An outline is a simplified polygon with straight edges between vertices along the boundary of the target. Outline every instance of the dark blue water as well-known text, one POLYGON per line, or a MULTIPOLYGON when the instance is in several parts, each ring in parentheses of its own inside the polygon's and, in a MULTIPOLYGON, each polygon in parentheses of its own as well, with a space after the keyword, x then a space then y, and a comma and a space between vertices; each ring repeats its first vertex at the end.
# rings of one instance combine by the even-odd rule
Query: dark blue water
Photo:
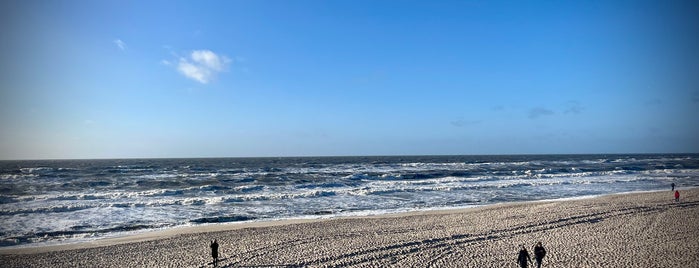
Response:
POLYGON ((565 198, 634 191, 667 190, 673 182, 682 187, 699 186, 699 154, 679 154, 675 155, 555 155, 515 156, 435 156, 275 158, 167 159, 26 161, 0 161, 0 247, 48 242, 61 243, 85 240, 137 231, 186 225, 291 218, 378 214, 391 212, 480 205, 507 202, 565 198))

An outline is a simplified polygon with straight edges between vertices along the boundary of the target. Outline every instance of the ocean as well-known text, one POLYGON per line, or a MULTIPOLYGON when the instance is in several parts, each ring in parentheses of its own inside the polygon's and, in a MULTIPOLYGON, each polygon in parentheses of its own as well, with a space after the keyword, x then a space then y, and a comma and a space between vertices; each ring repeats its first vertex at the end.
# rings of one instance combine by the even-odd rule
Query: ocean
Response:
POLYGON ((0 247, 25 246, 70 243, 159 229, 206 224, 304 218, 373 215, 399 212, 467 207, 509 202, 574 198, 626 192, 669 190, 672 182, 679 187, 699 187, 699 154, 644 155, 555 155, 324 157, 169 159, 5 161, 0 161, 0 247))

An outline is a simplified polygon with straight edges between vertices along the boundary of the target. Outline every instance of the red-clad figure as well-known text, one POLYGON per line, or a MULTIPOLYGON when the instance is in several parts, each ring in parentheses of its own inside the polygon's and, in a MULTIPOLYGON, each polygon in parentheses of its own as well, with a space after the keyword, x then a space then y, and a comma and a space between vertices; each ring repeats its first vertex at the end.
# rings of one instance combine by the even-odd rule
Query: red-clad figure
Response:
POLYGON ((675 196, 675 201, 678 202, 679 202, 680 198, 680 194, 679 191, 675 191, 674 198, 675 196))

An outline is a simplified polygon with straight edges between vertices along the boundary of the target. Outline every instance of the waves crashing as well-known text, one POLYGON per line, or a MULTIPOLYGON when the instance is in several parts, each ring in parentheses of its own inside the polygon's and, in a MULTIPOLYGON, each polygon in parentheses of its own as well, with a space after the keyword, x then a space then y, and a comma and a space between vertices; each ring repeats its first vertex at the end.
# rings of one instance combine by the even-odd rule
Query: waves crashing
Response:
POLYGON ((378 214, 390 212, 479 205, 506 202, 564 198, 622 192, 666 189, 671 182, 681 186, 699 186, 699 155, 585 155, 359 157, 293 158, 158 159, 142 160, 0 161, 0 220, 4 223, 0 228, 0 247, 50 242, 91 239, 127 232, 196 224, 207 224, 288 218, 378 214))

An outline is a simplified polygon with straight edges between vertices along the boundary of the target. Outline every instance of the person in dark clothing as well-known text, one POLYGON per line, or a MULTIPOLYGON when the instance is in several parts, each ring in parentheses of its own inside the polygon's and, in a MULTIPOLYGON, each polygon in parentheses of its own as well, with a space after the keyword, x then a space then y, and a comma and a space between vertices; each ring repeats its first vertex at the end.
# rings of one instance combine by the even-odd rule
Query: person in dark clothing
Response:
POLYGON ((211 252, 213 259, 213 264, 215 267, 218 266, 218 250, 219 244, 218 246, 217 240, 213 240, 211 244, 210 243, 211 252))
POLYGON ((534 253, 537 266, 537 268, 541 268, 542 261, 546 254, 546 251, 541 242, 538 242, 534 248, 534 253))
POLYGON ((532 262, 529 254, 525 247, 522 244, 519 252, 518 259, 518 264, 519 264, 521 268, 527 268, 528 266, 528 262, 532 262))
POLYGON ((672 191, 676 190, 675 189, 675 183, 673 183, 671 184, 672 188, 672 191))

